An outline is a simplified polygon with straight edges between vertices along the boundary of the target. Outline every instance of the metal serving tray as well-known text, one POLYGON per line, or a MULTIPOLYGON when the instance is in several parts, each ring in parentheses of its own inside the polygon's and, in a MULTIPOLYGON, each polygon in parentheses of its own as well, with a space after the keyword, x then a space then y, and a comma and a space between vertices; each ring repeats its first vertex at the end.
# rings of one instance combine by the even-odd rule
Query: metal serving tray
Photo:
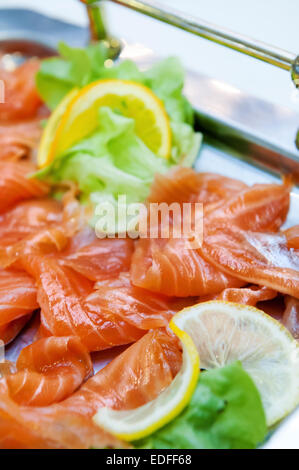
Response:
MULTIPOLYGON (((248 184, 278 181, 282 174, 291 172, 299 183, 299 151, 296 145, 296 138, 299 127, 299 113, 249 95, 240 90, 214 78, 188 71, 185 92, 196 112, 196 125, 204 134, 204 142, 195 164, 196 171, 210 171, 240 179, 248 184)), ((20 51, 26 54, 34 42, 36 54, 49 54, 55 52, 58 40, 63 40, 74 46, 82 46, 87 43, 89 36, 88 29, 42 15, 34 11, 17 9, 0 9, 0 47, 10 53, 20 51)), ((299 449, 299 409, 297 409, 275 429, 263 448, 290 448, 299 449)), ((159 58, 151 50, 138 44, 125 44, 119 58, 131 58, 144 68, 159 58)), ((15 360, 19 352, 33 337, 35 330, 34 319, 13 344, 6 348, 6 359, 15 360)), ((291 226, 299 222, 299 187, 294 187, 291 196, 291 209, 285 226, 291 226)), ((95 369, 99 370, 124 348, 117 348, 112 351, 106 351, 94 354, 95 369)))

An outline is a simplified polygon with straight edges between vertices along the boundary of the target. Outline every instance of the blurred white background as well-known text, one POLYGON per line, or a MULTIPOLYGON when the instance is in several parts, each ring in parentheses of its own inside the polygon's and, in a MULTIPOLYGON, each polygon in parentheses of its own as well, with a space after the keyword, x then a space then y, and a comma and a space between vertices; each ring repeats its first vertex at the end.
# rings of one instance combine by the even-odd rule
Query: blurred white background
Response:
MULTIPOLYGON (((294 88, 288 72, 281 70, 222 47, 146 17, 120 6, 107 2, 106 11, 110 30, 113 34, 130 42, 138 42, 146 45, 162 56, 173 54, 180 56, 186 67, 195 69, 203 73, 224 81, 257 96, 299 110, 299 93, 294 88)), ((299 0, 252 0, 248 2, 237 0, 163 0, 158 2, 164 4, 230 29, 299 54, 298 28, 299 8, 299 0)), ((48 2, 33 0, 0 0, 0 7, 22 7, 34 9, 59 18, 79 24, 86 24, 86 17, 83 5, 77 0, 52 0, 48 2)))

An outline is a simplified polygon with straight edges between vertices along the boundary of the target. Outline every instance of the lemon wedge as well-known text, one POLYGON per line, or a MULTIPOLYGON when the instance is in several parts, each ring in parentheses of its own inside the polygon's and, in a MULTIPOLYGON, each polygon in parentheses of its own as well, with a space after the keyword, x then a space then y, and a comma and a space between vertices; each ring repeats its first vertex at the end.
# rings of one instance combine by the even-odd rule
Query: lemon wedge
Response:
POLYGON ((220 301, 212 301, 194 305, 183 310, 174 317, 177 326, 188 333, 193 340, 201 359, 201 368, 208 369, 224 366, 237 360, 241 361, 243 367, 253 379, 260 393, 265 411, 268 426, 272 425, 283 418, 299 404, 299 346, 285 327, 262 311, 249 306, 220 301))
POLYGON ((199 357, 193 341, 188 334, 176 325, 174 316, 169 326, 180 339, 183 349, 183 360, 181 369, 172 382, 155 400, 151 401, 144 405, 132 410, 126 411, 121 411, 115 410, 105 407, 98 410, 93 419, 96 424, 123 440, 129 441, 141 439, 149 435, 166 424, 177 416, 185 407, 189 402, 192 396, 197 383, 199 372, 199 357))
POLYGON ((48 120, 45 128, 43 132, 38 151, 37 158, 38 167, 42 168, 49 164, 53 159, 54 155, 52 149, 53 141, 55 137, 57 129, 60 123, 61 119, 65 112, 69 104, 72 100, 78 93, 78 89, 74 88, 65 96, 50 116, 48 120))
MULTIPOLYGON (((161 157, 169 158, 171 149, 171 131, 169 119, 162 101, 147 87, 132 81, 116 79, 108 79, 94 82, 84 87, 71 97, 67 95, 65 103, 61 103, 54 113, 56 115, 50 130, 46 128, 47 135, 51 134, 52 140, 51 145, 44 146, 43 154, 38 161, 39 166, 43 166, 57 156, 87 136, 98 127, 98 109, 104 105, 119 112, 124 116, 135 119, 135 132, 146 145, 156 154, 161 157)), ((48 142, 49 138, 43 137, 48 142)))

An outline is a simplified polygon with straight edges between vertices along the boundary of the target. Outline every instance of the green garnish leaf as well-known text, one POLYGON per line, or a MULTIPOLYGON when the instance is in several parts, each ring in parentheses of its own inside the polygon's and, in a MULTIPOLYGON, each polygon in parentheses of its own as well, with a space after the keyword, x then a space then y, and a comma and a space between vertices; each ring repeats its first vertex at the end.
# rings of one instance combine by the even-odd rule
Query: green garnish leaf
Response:
POLYGON ((36 82, 38 91, 45 103, 53 110, 70 90, 75 87, 82 87, 91 82, 99 78, 101 71, 104 67, 104 63, 108 56, 106 47, 102 44, 90 45, 85 48, 73 48, 62 42, 57 46, 61 57, 55 57, 43 60, 40 68, 36 76, 36 82))
POLYGON ((201 373, 196 389, 189 404, 181 414, 171 422, 145 439, 135 442, 135 447, 157 449, 165 448, 184 449, 241 449, 254 448, 264 440, 267 431, 265 415, 259 393, 252 379, 244 370, 239 361, 221 368, 207 371, 201 373))
POLYGON ((99 124, 96 131, 69 149, 50 165, 36 173, 35 177, 57 183, 66 180, 77 181, 81 193, 81 197, 85 200, 90 196, 94 202, 98 199, 94 192, 104 192, 111 195, 115 198, 120 194, 127 195, 128 201, 143 201, 147 196, 152 179, 156 172, 164 172, 170 167, 166 160, 158 157, 148 148, 134 132, 134 121, 117 113, 106 107, 101 107, 99 111, 99 124))

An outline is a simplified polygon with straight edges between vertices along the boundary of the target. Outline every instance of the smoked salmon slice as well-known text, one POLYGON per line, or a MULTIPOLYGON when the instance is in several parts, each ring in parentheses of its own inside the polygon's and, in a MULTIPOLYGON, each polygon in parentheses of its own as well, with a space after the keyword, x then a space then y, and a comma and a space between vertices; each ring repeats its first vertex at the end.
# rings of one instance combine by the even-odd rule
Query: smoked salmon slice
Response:
POLYGON ((40 65, 40 61, 33 59, 25 62, 14 71, 8 71, 0 68, 0 80, 2 80, 4 84, 5 99, 3 103, 0 103, 0 122, 14 121, 19 120, 28 119, 36 116, 42 104, 42 102, 38 94, 35 81, 35 77, 40 65))
POLYGON ((104 368, 91 378, 73 395, 54 407, 56 408, 78 413, 91 417, 101 406, 107 406, 116 409, 133 409, 156 398, 158 394, 170 384, 181 367, 182 356, 177 338, 169 334, 163 329, 156 329, 149 332, 118 356, 104 368))
MULTIPOLYGON (((118 278, 104 280, 96 283, 94 292, 87 297, 86 302, 89 309, 93 311, 99 316, 114 313, 116 323, 125 322, 134 327, 143 330, 147 330, 167 326, 172 316, 178 311, 192 303, 193 299, 188 300, 182 299, 174 299, 164 296, 133 286, 128 273, 121 273, 118 278)), ((117 343, 121 345, 127 343, 117 343)))
MULTIPOLYGON (((38 330, 40 323, 40 311, 35 311, 24 328, 17 340, 10 343, 5 351, 5 355, 6 359, 10 361, 15 365, 16 362, 22 350, 23 349, 33 343, 38 337, 38 330)), ((20 320, 25 317, 20 317, 19 321, 20 320)))
POLYGON ((268 301, 273 299, 277 296, 277 292, 267 287, 263 286, 247 286, 249 287, 237 288, 228 288, 222 291, 221 293, 214 296, 208 296, 199 300, 203 302, 213 300, 218 300, 254 306, 256 306, 258 302, 268 301))
POLYGON ((259 184, 245 189, 234 195, 217 208, 210 212, 205 219, 205 225, 210 225, 216 222, 218 226, 223 225, 225 226, 233 224, 241 229, 262 232, 277 232, 285 221, 289 210, 290 198, 290 185, 264 184, 259 184))
POLYGON ((0 326, 0 340, 4 342, 5 346, 12 342, 24 327, 29 321, 31 317, 31 315, 25 315, 23 316, 18 318, 9 323, 0 326))
POLYGON ((289 249, 292 249, 299 250, 299 225, 296 225, 284 231, 284 235, 285 235, 287 241, 287 245, 289 249))
POLYGON ((225 177, 217 174, 209 173, 196 173, 193 169, 182 167, 174 167, 164 175, 157 174, 151 186, 148 202, 153 203, 159 203, 163 202, 170 204, 173 202, 183 203, 190 202, 201 202, 207 205, 211 204, 215 205, 219 202, 225 200, 233 195, 238 193, 247 187, 244 183, 235 179, 225 177))
POLYGON ((125 444, 112 437, 93 424, 91 418, 98 408, 105 405, 118 409, 128 409, 137 407, 153 399, 165 388, 169 385, 181 367, 181 351, 177 340, 174 336, 170 336, 163 328, 149 332, 116 358, 102 370, 85 382, 78 391, 64 401, 45 407, 22 406, 13 401, 10 396, 6 381, 0 381, 0 448, 57 448, 124 447, 125 444))
POLYGON ((90 418, 76 413, 71 413, 66 411, 54 413, 52 406, 42 408, 21 406, 14 402, 9 395, 7 384, 3 380, 0 383, 0 449, 77 449, 100 448, 125 448, 129 446, 103 430, 96 426, 90 418))
POLYGON ((218 266, 227 273, 247 282, 269 287, 269 288, 294 297, 299 299, 299 253, 292 249, 288 249, 286 237, 282 234, 265 233, 244 231, 237 227, 233 226, 225 226, 206 228, 204 242, 201 249, 203 256, 217 267, 218 266))
POLYGON ((117 318, 112 316, 105 319, 104 315, 100 316, 89 310, 89 306, 85 299, 93 291, 93 283, 80 274, 65 266, 60 265, 58 260, 53 258, 40 258, 36 270, 36 280, 38 284, 38 301, 41 308, 41 334, 58 336, 73 335, 78 336, 89 351, 95 351, 111 347, 112 343, 107 341, 107 336, 111 337, 115 336, 115 342, 129 342, 137 336, 139 338, 142 334, 132 326, 132 337, 129 333, 128 329, 124 331, 126 324, 118 325, 116 322, 117 318))
MULTIPOLYGON (((42 128, 40 124, 40 120, 32 120, 11 124, 0 124, 0 160, 11 160, 9 159, 17 160, 24 157, 31 156, 31 151, 37 147, 42 133, 42 128)), ((0 108, 1 110, 1 103, 0 108)))
MULTIPOLYGON (((277 231, 286 219, 289 207, 289 185, 256 185, 252 187, 248 187, 242 183, 238 184, 231 180, 217 175, 206 174, 198 175, 192 170, 174 169, 165 176, 158 175, 152 187, 148 202, 202 202, 204 206, 204 242, 206 236, 205 231, 210 229, 216 222, 219 228, 234 225, 246 230, 265 231, 277 231), (220 198, 223 190, 224 197, 220 198)), ((204 296, 217 294, 227 288, 239 288, 246 282, 260 283, 252 279, 248 280, 222 267, 221 262, 216 263, 210 258, 203 256, 203 250, 186 248, 185 238, 173 238, 166 239, 144 238, 138 241, 132 260, 131 273, 131 278, 134 285, 167 295, 184 296, 196 295, 204 296)))
POLYGON ((39 308, 37 301, 37 290, 35 286, 35 282, 27 273, 18 271, 0 269, 0 328, 16 319, 33 312, 35 309, 39 308))
POLYGON ((110 277, 114 277, 121 273, 129 270, 132 256, 134 248, 134 244, 133 240, 128 238, 124 239, 98 239, 67 256, 62 259, 62 263, 67 266, 80 273, 91 280, 96 281, 110 277))
POLYGON ((11 209, 0 215, 0 247, 5 247, 14 244, 26 237, 35 233, 40 230, 53 226, 58 225, 62 222, 62 206, 58 201, 48 198, 40 198, 21 202, 11 209))
MULTIPOLYGON (((270 232, 277 232, 286 219, 289 207, 289 197, 290 185, 255 185, 251 188, 246 189, 226 202, 220 207, 209 214, 205 220, 205 233, 203 243, 199 251, 206 260, 226 273, 241 280, 267 287, 276 291, 298 297, 299 293, 299 257, 294 250, 288 248, 287 238, 284 234, 270 232)), ((289 232, 289 239, 295 240, 294 236, 289 232)))
POLYGON ((72 235, 66 248, 62 254, 65 259, 70 255, 75 254, 83 248, 93 243, 96 239, 95 230, 88 225, 86 225, 77 231, 72 235))
POLYGON ((32 234, 13 244, 0 249, 0 266, 6 268, 11 266, 23 269, 34 277, 36 276, 35 267, 39 265, 38 261, 40 256, 56 253, 64 248, 68 244, 68 239, 63 226, 52 227, 54 228, 43 229, 32 234), (38 263, 34 263, 36 259, 38 263))
POLYGON ((18 162, 8 161, 10 162, 0 162, 0 214, 4 212, 17 203, 23 200, 30 199, 34 197, 41 197, 49 193, 49 186, 45 183, 32 178, 26 177, 35 170, 35 166, 29 162, 24 161, 18 162))
MULTIPOLYGON (((24 268, 35 280, 38 291, 37 299, 41 310, 41 324, 40 333, 44 336, 78 336, 89 351, 97 351, 133 342, 137 340, 150 329, 166 326, 173 314, 185 306, 190 305, 190 300, 184 301, 173 300, 133 286, 130 281, 128 273, 117 274, 121 266, 128 269, 130 263, 133 240, 99 240, 98 258, 94 260, 85 257, 91 245, 82 249, 84 257, 74 259, 80 262, 78 271, 83 271, 91 278, 96 279, 100 271, 100 279, 105 268, 108 279, 97 283, 93 291, 94 282, 65 264, 64 259, 59 253, 67 243, 63 228, 58 227, 38 232, 13 245, 0 250, 0 263, 6 267, 12 265, 24 268), (105 262, 101 267, 99 260, 103 254, 105 262), (103 250, 106 241, 108 242, 110 249, 103 250)), ((92 245, 92 250, 97 246, 95 241, 92 245)))
MULTIPOLYGON (((131 266, 131 280, 134 285, 159 293, 171 296, 185 297, 198 295, 202 296, 216 294, 229 287, 241 287, 244 283, 228 275, 205 260, 196 249, 189 249, 184 238, 163 238, 160 231, 159 238, 141 238, 137 243, 131 266)), ((164 175, 156 175, 148 200, 149 203, 164 203, 171 204, 175 202, 181 204, 198 202, 203 204, 204 213, 211 210, 241 191, 247 188, 245 184, 236 180, 209 173, 198 174, 191 169, 176 167, 164 175)), ((163 220, 159 222, 163 225, 163 220)))
POLYGON ((7 375, 5 378, 11 398, 16 402, 23 405, 38 406, 43 406, 58 402, 72 394, 92 372, 92 364, 90 356, 86 349, 77 337, 50 337, 41 339, 24 348, 21 352, 16 363, 17 373, 7 375))
POLYGON ((140 239, 137 244, 133 257, 131 268, 131 279, 133 284, 148 290, 171 296, 184 297, 200 295, 201 296, 216 294, 229 287, 240 287, 245 283, 230 275, 225 274, 221 269, 216 268, 199 254, 197 250, 188 249, 184 239, 140 239))
POLYGON ((172 315, 182 307, 181 303, 158 296, 150 292, 132 286, 129 280, 128 274, 122 274, 114 282, 110 280, 97 284, 97 289, 93 291, 93 284, 87 278, 67 267, 61 265, 56 258, 39 258, 38 264, 36 268, 36 280, 38 287, 38 301, 41 308, 41 334, 48 336, 77 335, 89 351, 97 351, 133 342, 137 340, 150 329, 167 325, 172 315))

